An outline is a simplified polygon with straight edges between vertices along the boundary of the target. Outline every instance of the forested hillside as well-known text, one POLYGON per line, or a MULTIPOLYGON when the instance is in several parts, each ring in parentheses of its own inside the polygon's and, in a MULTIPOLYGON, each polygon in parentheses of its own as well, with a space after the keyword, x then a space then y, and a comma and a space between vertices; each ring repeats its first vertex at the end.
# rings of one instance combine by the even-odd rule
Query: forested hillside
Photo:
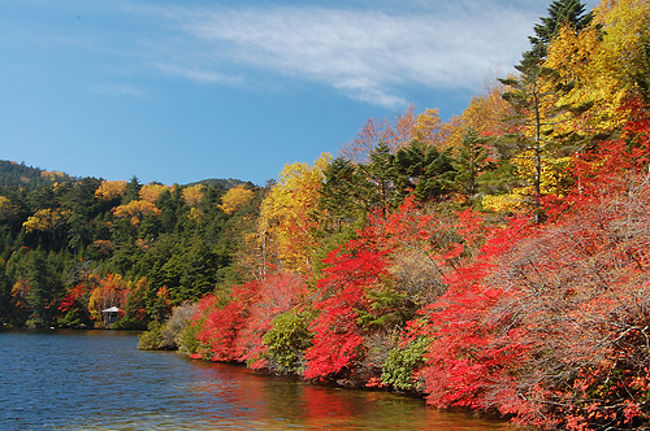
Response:
POLYGON ((7 182, 0 187, 0 261, 4 270, 0 274, 0 322, 6 326, 31 326, 90 327, 103 325, 101 310, 116 305, 123 310, 115 327, 145 329, 149 321, 164 318, 172 305, 197 298, 218 288, 226 289, 234 282, 245 280, 245 275, 235 269, 242 230, 247 230, 256 214, 261 191, 258 187, 235 180, 211 180, 206 184, 168 186, 154 183, 141 185, 135 177, 129 181, 106 181, 94 178, 73 179, 67 175, 38 170, 7 162, 1 165, 0 179, 7 182), (226 207, 220 204, 225 194, 236 195, 238 191, 243 197, 226 207), (16 184, 15 175, 24 178, 16 184))
POLYGON ((529 51, 525 52, 515 74, 500 79, 488 91, 473 98, 463 113, 446 122, 431 108, 418 113, 413 106, 391 120, 369 120, 336 157, 324 153, 313 163, 288 163, 276 181, 261 189, 249 184, 211 183, 181 186, 87 179, 48 184, 29 190, 19 186, 3 187, 0 200, 3 277, 0 284, 4 321, 14 325, 101 325, 100 309, 115 305, 123 310, 116 327, 150 327, 140 340, 142 348, 176 348, 197 359, 238 362, 272 373, 349 386, 416 392, 438 408, 460 407, 501 414, 519 424, 555 429, 587 430, 637 429, 650 424, 650 15, 649 0, 603 0, 591 13, 577 0, 555 0, 532 32, 529 51))

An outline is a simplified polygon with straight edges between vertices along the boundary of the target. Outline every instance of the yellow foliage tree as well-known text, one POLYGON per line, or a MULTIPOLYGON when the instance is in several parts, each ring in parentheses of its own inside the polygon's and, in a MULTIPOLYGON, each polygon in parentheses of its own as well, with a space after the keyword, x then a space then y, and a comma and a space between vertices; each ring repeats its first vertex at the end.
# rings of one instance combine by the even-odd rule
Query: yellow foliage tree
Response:
POLYGON ((28 308, 29 306, 27 299, 28 294, 30 289, 29 281, 26 279, 19 279, 13 284, 11 291, 11 299, 13 304, 16 308, 21 309, 28 308))
POLYGON ((270 255, 276 255, 283 267, 288 270, 300 272, 304 274, 308 273, 311 267, 310 256, 315 244, 315 240, 312 233, 316 223, 312 213, 316 211, 320 188, 324 179, 324 172, 332 156, 323 152, 314 163, 313 168, 306 163, 296 163, 285 165, 279 177, 278 183, 273 186, 262 203, 260 212, 259 227, 259 245, 262 251, 264 269, 270 255))
POLYGON ((95 197, 106 200, 111 200, 120 196, 124 194, 127 188, 127 182, 123 180, 113 181, 108 181, 104 180, 95 192, 95 197))
POLYGON ((453 129, 453 123, 446 123, 440 119, 438 107, 434 109, 428 108, 422 113, 417 115, 414 127, 410 133, 410 140, 418 140, 424 143, 440 148, 445 148, 448 146, 447 142, 453 129))
POLYGON ((205 186, 202 184, 196 184, 196 185, 184 188, 182 192, 182 198, 186 205, 192 208, 198 206, 204 195, 205 191, 205 186))
MULTIPOLYGON (((556 158, 545 159, 541 165, 540 195, 554 195, 562 197, 571 181, 568 168, 572 157, 560 157, 556 158)), ((513 188, 510 193, 499 195, 488 195, 483 197, 482 204, 484 209, 500 213, 509 213, 534 206, 532 200, 536 193, 532 184, 528 184, 521 187, 513 188)), ((531 178, 535 176, 536 166, 536 159, 532 149, 521 153, 512 158, 511 161, 516 167, 519 178, 531 178)))
POLYGON ((642 73, 643 43, 650 31, 650 0, 625 0, 615 1, 605 0, 596 8, 593 22, 588 28, 578 31, 565 24, 548 46, 548 57, 542 66, 554 72, 554 79, 547 80, 546 88, 558 88, 552 108, 560 112, 555 121, 555 135, 563 136, 576 133, 582 136, 607 135, 618 129, 628 120, 630 113, 623 107, 627 97, 636 91, 635 75, 642 73))
POLYGON ((169 189, 169 187, 165 185, 152 183, 142 186, 139 193, 140 200, 146 201, 151 203, 155 203, 159 197, 162 192, 169 189))
POLYGON ((54 230, 66 222, 72 211, 65 209, 41 209, 27 219, 23 224, 26 232, 29 233, 36 231, 45 231, 54 230))
POLYGON ((7 222, 13 222, 19 218, 19 209, 8 197, 4 196, 0 196, 0 221, 7 222))
POLYGON ((634 76, 641 70, 644 59, 644 45, 650 32, 650 0, 602 0, 595 10, 594 24, 602 27, 602 51, 597 54, 597 68, 604 71, 609 76, 616 79, 629 89, 635 85, 634 76))
POLYGON ((242 184, 236 187, 231 188, 230 190, 221 197, 221 203, 217 206, 226 214, 231 214, 241 207, 249 203, 254 198, 254 192, 242 184))
POLYGON ((192 207, 187 215, 187 218, 196 222, 201 222, 205 217, 205 215, 203 211, 197 208, 193 207, 192 207))
POLYGON ((550 41, 546 50, 547 54, 539 66, 539 74, 534 82, 531 93, 535 99, 534 121, 530 121, 520 130, 523 136, 536 144, 528 150, 519 153, 510 161, 517 167, 517 175, 525 185, 513 189, 507 195, 487 196, 482 201, 484 208, 496 211, 510 211, 531 206, 531 197, 549 194, 562 195, 568 183, 567 170, 570 155, 589 142, 583 138, 608 136, 621 128, 629 118, 630 112, 625 109, 625 100, 637 91, 635 78, 643 69, 643 41, 648 39, 650 28, 650 0, 603 0, 596 9, 593 21, 586 27, 579 29, 567 23, 563 25, 550 41))
POLYGON ((132 225, 137 226, 143 218, 141 217, 151 214, 160 216, 161 212, 153 203, 143 200, 135 200, 128 203, 113 208, 112 212, 114 216, 121 218, 130 217, 130 221, 132 225))

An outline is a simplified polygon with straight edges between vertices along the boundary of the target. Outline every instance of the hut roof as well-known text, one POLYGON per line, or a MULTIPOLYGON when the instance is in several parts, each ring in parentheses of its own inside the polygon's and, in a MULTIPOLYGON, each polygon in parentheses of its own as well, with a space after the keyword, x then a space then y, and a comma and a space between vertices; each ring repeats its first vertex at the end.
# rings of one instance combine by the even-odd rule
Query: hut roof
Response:
POLYGON ((118 307, 114 306, 111 307, 100 311, 102 312, 100 313, 116 313, 121 311, 118 307))

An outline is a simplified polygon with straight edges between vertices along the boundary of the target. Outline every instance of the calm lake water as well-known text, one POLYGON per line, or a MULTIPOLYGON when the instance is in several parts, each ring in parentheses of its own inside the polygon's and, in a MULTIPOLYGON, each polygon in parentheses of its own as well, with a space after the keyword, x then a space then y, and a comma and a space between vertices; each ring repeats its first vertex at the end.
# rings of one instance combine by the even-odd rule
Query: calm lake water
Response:
POLYGON ((507 429, 504 425, 459 414, 444 413, 425 407, 422 400, 387 393, 349 390, 307 384, 289 379, 259 375, 242 367, 193 361, 170 352, 142 352, 137 350, 137 337, 133 334, 109 331, 0 331, 0 430, 204 430, 318 430, 322 429, 351 430, 488 430, 507 429))

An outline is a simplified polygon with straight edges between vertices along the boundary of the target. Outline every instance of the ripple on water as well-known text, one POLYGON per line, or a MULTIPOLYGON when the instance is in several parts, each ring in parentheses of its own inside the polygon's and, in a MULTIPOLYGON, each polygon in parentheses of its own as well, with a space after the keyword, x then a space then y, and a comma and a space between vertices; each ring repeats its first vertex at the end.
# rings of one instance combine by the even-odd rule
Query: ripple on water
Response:
POLYGON ((4 431, 47 430, 291 430, 440 430, 475 431, 505 429, 505 424, 474 419, 465 415, 445 413, 424 407, 422 400, 387 393, 347 390, 305 384, 294 380, 261 376, 242 367, 192 361, 170 352, 142 352, 137 350, 137 337, 131 333, 104 331, 0 331, 0 429, 4 431))

